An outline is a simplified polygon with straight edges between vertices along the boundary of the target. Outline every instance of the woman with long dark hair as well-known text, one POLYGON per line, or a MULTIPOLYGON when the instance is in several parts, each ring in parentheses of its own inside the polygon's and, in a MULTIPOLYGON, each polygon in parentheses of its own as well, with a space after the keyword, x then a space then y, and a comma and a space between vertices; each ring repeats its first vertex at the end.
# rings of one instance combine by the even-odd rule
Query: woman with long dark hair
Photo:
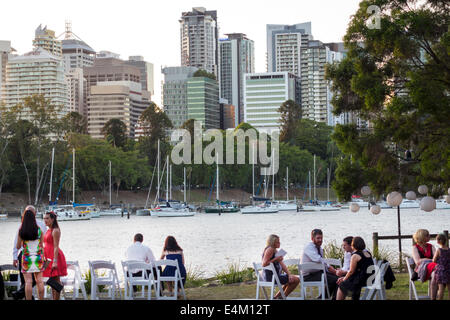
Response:
POLYGON ((33 273, 38 290, 38 294, 39 300, 43 300, 44 294, 44 286, 42 278, 42 270, 44 266, 44 251, 43 246, 44 236, 40 228, 38 227, 34 213, 30 210, 26 210, 22 217, 22 223, 18 233, 16 248, 18 249, 23 248, 22 261, 22 271, 25 281, 25 297, 28 301, 32 299, 32 277, 33 273))
MULTIPOLYGON (((48 229, 44 237, 44 248, 45 258, 51 262, 45 270, 44 269, 43 276, 46 277, 51 277, 55 278, 61 284, 60 277, 67 275, 67 266, 65 257, 62 251, 60 250, 59 245, 61 233, 57 220, 56 214, 52 211, 44 213, 44 221, 48 229)), ((59 292, 53 289, 52 290, 53 300, 59 300, 60 296, 59 292)))
MULTIPOLYGON (((186 278, 185 260, 184 259, 183 249, 179 246, 176 240, 173 236, 168 236, 165 240, 163 251, 160 259, 177 260, 180 270, 183 285, 185 284, 186 278)), ((169 276, 175 276, 175 267, 171 266, 166 266, 162 274, 162 277, 169 276)), ((170 292, 172 292, 172 284, 168 282, 168 287, 170 292)))

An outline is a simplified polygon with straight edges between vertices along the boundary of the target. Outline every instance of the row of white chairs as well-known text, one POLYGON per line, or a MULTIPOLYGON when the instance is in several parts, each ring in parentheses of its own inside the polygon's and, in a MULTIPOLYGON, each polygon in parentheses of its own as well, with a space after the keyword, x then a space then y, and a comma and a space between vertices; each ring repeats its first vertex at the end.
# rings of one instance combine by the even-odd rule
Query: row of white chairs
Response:
MULTIPOLYGON (((156 299, 165 300, 178 300, 178 288, 185 300, 186 297, 178 261, 174 260, 161 260, 150 263, 146 263, 137 261, 122 261, 122 268, 124 276, 124 299, 134 299, 136 296, 133 289, 134 285, 141 287, 141 298, 145 298, 145 288, 148 291, 147 296, 148 301, 152 299, 152 292, 154 292, 156 299), (172 282, 174 286, 172 295, 163 295, 163 283, 172 282), (163 267, 175 267, 175 274, 172 276, 162 276, 161 271, 163 267)), ((96 300, 100 298, 99 287, 102 286, 107 290, 107 297, 114 300, 118 293, 120 300, 122 297, 120 282, 115 265, 112 261, 99 260, 88 262, 91 276, 91 299, 96 300)), ((72 299, 78 299, 81 291, 82 299, 87 300, 88 298, 85 286, 86 281, 82 276, 78 261, 67 261, 68 275, 60 278, 64 288, 60 299, 65 299, 65 292, 68 286, 73 288, 72 299)), ((5 265, 0 265, 0 272, 10 273, 9 279, 4 281, 6 298, 8 298, 6 287, 11 287, 15 290, 19 290, 21 283, 18 268, 10 264, 5 265)), ((44 294, 44 298, 48 298, 52 289, 46 284, 44 294)), ((43 278, 44 284, 49 278, 43 278)), ((36 287, 34 287, 34 296, 36 292, 36 287)))
MULTIPOLYGON (((253 263, 254 270, 257 278, 256 295, 257 301, 260 297, 260 291, 263 291, 265 299, 274 299, 275 290, 279 289, 282 299, 295 300, 304 300, 310 298, 314 298, 313 289, 317 288, 320 299, 325 300, 325 296, 330 297, 327 280, 325 266, 324 264, 311 262, 301 263, 299 259, 287 259, 282 261, 287 267, 292 266, 297 267, 300 280, 298 289, 291 293, 290 296, 286 297, 282 288, 282 285, 272 262, 267 266, 263 267, 261 263, 253 263), (305 269, 309 272, 321 271, 321 279, 318 281, 305 281, 303 275, 305 269), (264 271, 269 271, 273 274, 271 281, 266 281, 263 275, 264 271), (270 289, 270 295, 267 295, 266 288, 270 289)), ((372 300, 377 299, 382 300, 386 300, 384 280, 384 275, 389 265, 389 262, 383 263, 374 259, 374 272, 371 285, 363 288, 362 292, 361 300, 372 300)), ((325 259, 325 262, 338 268, 342 268, 341 260, 335 259, 325 259)))

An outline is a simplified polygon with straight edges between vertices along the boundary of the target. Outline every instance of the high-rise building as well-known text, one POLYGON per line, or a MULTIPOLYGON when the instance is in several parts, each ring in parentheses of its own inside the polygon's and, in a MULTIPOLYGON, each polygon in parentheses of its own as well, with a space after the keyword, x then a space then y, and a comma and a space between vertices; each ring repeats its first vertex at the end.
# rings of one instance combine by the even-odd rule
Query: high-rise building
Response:
POLYGON ((178 128, 183 125, 184 122, 188 120, 187 87, 187 80, 192 77, 199 68, 193 67, 167 67, 162 69, 162 73, 164 74, 164 82, 162 87, 163 99, 163 109, 171 121, 174 127, 178 128))
POLYGON ((228 103, 228 100, 221 98, 220 101, 220 128, 223 130, 236 127, 235 115, 235 106, 231 104, 228 103))
POLYGON ((43 94, 45 98, 50 99, 53 104, 59 108, 58 116, 62 117, 68 113, 67 91, 66 84, 64 77, 64 65, 61 57, 52 54, 42 48, 38 47, 32 51, 23 55, 10 58, 7 64, 6 73, 6 80, 4 85, 3 100, 7 107, 11 107, 22 102, 24 98, 36 94, 43 94))
POLYGON ((141 73, 141 80, 142 90, 148 91, 153 97, 154 93, 154 67, 152 63, 145 61, 143 57, 141 56, 130 56, 128 61, 126 61, 127 64, 132 65, 138 67, 141 73))
POLYGON ((72 68, 65 72, 65 78, 67 86, 68 106, 68 112, 76 112, 82 115, 86 114, 85 113, 84 102, 84 94, 85 84, 86 80, 84 79, 83 72, 83 68, 72 68))
POLYGON ((33 41, 33 45, 35 48, 39 47, 44 49, 49 52, 55 56, 62 57, 62 42, 55 37, 55 32, 47 28, 46 25, 43 29, 40 24, 35 31, 35 38, 33 41))
POLYGON ((62 42, 62 52, 66 71, 76 68, 82 68, 92 66, 94 62, 95 56, 95 51, 91 47, 81 40, 77 39, 63 39, 62 42))
POLYGON ((219 86, 217 80, 206 77, 193 77, 187 80, 187 93, 188 119, 193 119, 201 122, 204 129, 220 129, 220 116, 219 93, 219 86))
POLYGON ((323 122, 331 126, 335 126, 335 120, 332 111, 331 98, 332 100, 331 83, 325 77, 325 68, 326 64, 342 60, 344 56, 345 52, 337 52, 330 50, 330 47, 337 49, 339 45, 327 45, 319 41, 308 41, 308 46, 302 50, 301 93, 302 117, 319 122, 323 122))
POLYGON ((0 40, 0 104, 2 100, 2 88, 6 81, 6 71, 7 63, 10 57, 12 57, 12 52, 15 51, 11 46, 11 41, 6 41, 0 40))
POLYGON ((191 66, 205 70, 218 76, 218 34, 217 11, 208 11, 202 7, 195 7, 189 12, 183 12, 180 21, 181 61, 181 66, 191 66))
POLYGON ((301 77, 301 51, 303 47, 308 46, 308 41, 313 39, 311 31, 311 22, 307 22, 293 25, 275 25, 269 24, 266 26, 267 38, 267 72, 290 72, 297 76, 301 77))
POLYGON ((299 104, 300 100, 300 82, 298 77, 291 73, 285 72, 272 72, 270 73, 263 73, 245 74, 244 85, 244 103, 244 121, 250 124, 257 129, 263 131, 267 132, 280 129, 280 121, 281 115, 279 111, 280 106, 287 100, 292 100, 299 104))
POLYGON ((88 98, 88 133, 94 138, 100 139, 104 137, 101 131, 105 124, 112 119, 119 119, 126 125, 128 137, 134 138, 135 134, 135 128, 139 118, 142 113, 149 105, 149 100, 142 96, 141 83, 130 81, 104 81, 90 87, 90 94, 88 98))
POLYGON ((234 127, 238 126, 239 123, 243 121, 244 115, 244 97, 243 93, 244 73, 255 73, 254 42, 241 33, 235 33, 233 34, 227 34, 228 38, 224 39, 220 39, 219 46, 219 58, 220 65, 219 72, 220 88, 221 98, 227 99, 229 103, 235 106, 234 110, 236 113, 234 117, 235 121, 234 127))

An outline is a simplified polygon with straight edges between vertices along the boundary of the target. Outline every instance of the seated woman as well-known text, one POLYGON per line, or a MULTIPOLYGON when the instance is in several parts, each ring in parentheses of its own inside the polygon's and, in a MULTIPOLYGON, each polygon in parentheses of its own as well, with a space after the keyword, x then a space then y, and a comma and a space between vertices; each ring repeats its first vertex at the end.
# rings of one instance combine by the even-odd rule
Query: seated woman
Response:
POLYGON ((366 247, 364 240, 360 237, 354 237, 351 244, 353 251, 350 262, 350 268, 345 277, 341 277, 336 281, 339 287, 336 299, 339 300, 344 300, 347 295, 351 292, 353 300, 359 300, 362 287, 367 286, 367 280, 372 273, 367 269, 374 264, 373 263, 372 255, 366 250, 364 250, 366 247))
POLYGON ((419 229, 413 236, 414 243, 412 250, 412 257, 416 265, 415 270, 418 274, 422 263, 426 263, 426 273, 425 278, 422 278, 422 280, 427 281, 431 279, 431 299, 435 299, 437 292, 437 284, 435 280, 435 275, 434 270, 436 266, 436 263, 432 262, 433 257, 436 251, 435 247, 429 243, 430 237, 428 230, 424 229, 419 229))
MULTIPOLYGON (((186 275, 185 262, 184 257, 183 250, 178 244, 176 240, 173 236, 168 236, 165 240, 165 242, 162 254, 160 258, 161 259, 177 260, 179 267, 183 285, 184 286, 186 279, 186 275)), ((161 275, 163 277, 170 277, 175 275, 176 268, 172 266, 166 266, 161 275)), ((168 283, 168 288, 171 293, 172 291, 172 283, 168 283)))
MULTIPOLYGON (((265 267, 273 263, 274 266, 279 279, 282 285, 282 288, 286 297, 297 287, 300 281, 298 276, 291 275, 286 265, 282 262, 283 256, 276 257, 277 248, 281 247, 280 246, 280 238, 276 235, 271 234, 267 240, 267 244, 262 256, 262 266, 265 267), (282 275, 281 271, 286 272, 282 275)), ((263 277, 266 281, 272 281, 272 277, 273 275, 271 271, 265 270, 263 277)), ((278 292, 274 298, 279 300, 281 297, 281 292, 278 292)))

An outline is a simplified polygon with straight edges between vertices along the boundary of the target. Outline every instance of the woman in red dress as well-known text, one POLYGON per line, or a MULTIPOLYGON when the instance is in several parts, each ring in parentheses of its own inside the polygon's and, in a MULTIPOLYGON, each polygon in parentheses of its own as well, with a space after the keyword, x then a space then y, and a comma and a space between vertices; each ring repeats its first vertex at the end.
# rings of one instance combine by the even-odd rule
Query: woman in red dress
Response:
MULTIPOLYGON (((44 236, 44 254, 46 259, 51 261, 48 266, 43 273, 43 277, 54 277, 60 284, 61 282, 60 277, 67 275, 67 266, 64 254, 59 248, 59 244, 61 233, 57 220, 57 215, 53 212, 47 212, 44 216, 44 221, 48 229, 44 236)), ((52 290, 53 300, 59 300, 60 296, 60 293, 53 289, 52 290)))

